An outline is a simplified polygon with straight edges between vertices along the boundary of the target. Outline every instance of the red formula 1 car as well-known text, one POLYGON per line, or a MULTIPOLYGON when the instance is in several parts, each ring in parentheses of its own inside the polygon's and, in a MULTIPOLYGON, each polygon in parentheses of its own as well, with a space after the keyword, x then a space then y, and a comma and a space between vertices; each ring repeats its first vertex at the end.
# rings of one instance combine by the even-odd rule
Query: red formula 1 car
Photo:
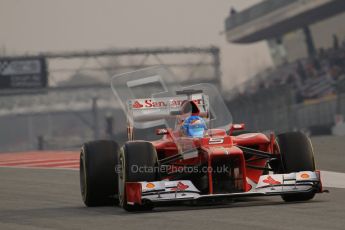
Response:
POLYGON ((80 157, 80 178, 82 198, 86 206, 97 206, 111 203, 119 205, 129 211, 151 209, 162 204, 183 202, 187 203, 224 202, 241 197, 266 196, 280 195, 284 201, 306 201, 312 199, 316 193, 323 192, 319 172, 315 170, 315 166, 312 145, 308 137, 299 132, 284 133, 279 135, 250 132, 239 134, 239 130, 244 129, 244 124, 232 124, 232 119, 229 111, 217 89, 212 85, 204 84, 182 87, 177 84, 170 72, 162 68, 150 68, 113 77, 112 88, 127 116, 128 126, 127 130, 128 140, 120 147, 115 141, 109 140, 87 142, 83 145, 80 157))

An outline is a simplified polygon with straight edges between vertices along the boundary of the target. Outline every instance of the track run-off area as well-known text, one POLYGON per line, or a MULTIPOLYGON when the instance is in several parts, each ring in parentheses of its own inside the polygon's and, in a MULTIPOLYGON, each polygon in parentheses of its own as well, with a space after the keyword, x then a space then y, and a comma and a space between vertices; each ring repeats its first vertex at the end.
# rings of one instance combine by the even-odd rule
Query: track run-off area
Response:
POLYGON ((15 153, 0 153, 0 229, 160 229, 284 229, 345 229, 345 137, 337 137, 326 136, 312 138, 317 166, 321 171, 323 186, 331 193, 318 194, 311 202, 293 203, 284 203, 280 197, 248 198, 224 205, 190 206, 174 206, 157 208, 150 212, 128 213, 117 207, 108 207, 86 208, 81 200, 79 184, 79 152, 71 151, 58 151, 15 153))

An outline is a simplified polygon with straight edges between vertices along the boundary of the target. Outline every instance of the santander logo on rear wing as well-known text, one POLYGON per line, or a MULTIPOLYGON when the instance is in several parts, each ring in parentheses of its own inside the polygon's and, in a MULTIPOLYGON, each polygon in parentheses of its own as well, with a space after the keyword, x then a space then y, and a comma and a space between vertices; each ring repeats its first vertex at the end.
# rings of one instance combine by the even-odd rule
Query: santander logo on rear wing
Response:
MULTIPOLYGON (((143 109, 154 108, 152 109, 159 108, 167 108, 165 107, 177 108, 181 106, 183 102, 183 101, 187 100, 175 99, 168 100, 165 98, 160 98, 154 99, 154 100, 150 98, 151 99, 137 99, 131 100, 129 101, 129 105, 131 108, 132 109, 143 109)), ((201 99, 195 99, 193 100, 199 108, 199 106, 204 106, 203 99, 199 98, 201 99)))
MULTIPOLYGON (((163 119, 169 116, 171 116, 172 112, 180 111, 181 106, 184 101, 188 100, 188 97, 183 95, 183 96, 168 97, 162 98, 152 98, 132 99, 127 101, 128 116, 130 117, 133 122, 138 121, 143 122, 141 121, 156 120, 163 119)), ((209 99, 207 95, 198 94, 200 95, 193 95, 192 99, 198 107, 201 113, 206 114, 209 110, 209 99)))

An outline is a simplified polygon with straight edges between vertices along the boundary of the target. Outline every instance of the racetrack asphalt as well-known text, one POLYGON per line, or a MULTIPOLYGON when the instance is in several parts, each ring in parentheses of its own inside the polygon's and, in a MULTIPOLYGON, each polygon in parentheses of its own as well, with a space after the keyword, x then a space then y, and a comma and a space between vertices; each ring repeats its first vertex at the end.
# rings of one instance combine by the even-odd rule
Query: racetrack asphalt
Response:
MULTIPOLYGON (((117 207, 107 207, 87 208, 83 205, 80 194, 78 171, 57 169, 0 168, 0 229, 151 229, 188 229, 192 230, 209 229, 294 229, 345 229, 345 189, 337 188, 328 188, 331 193, 318 194, 311 202, 293 203, 284 203, 280 197, 271 197, 242 199, 238 202, 225 205, 210 206, 177 206, 157 208, 150 212, 128 213, 117 207)), ((344 138, 326 137, 313 138, 316 159, 320 169, 345 173, 344 158, 344 138)))

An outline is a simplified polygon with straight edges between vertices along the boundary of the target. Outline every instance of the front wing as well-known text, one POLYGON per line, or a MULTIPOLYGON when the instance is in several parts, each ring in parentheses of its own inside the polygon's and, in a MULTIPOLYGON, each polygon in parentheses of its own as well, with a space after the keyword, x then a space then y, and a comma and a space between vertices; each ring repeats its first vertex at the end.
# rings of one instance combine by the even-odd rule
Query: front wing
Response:
POLYGON ((282 174, 262 175, 256 185, 252 183, 252 188, 247 192, 232 193, 216 194, 202 195, 198 189, 194 186, 192 182, 188 180, 170 181, 140 182, 126 182, 126 191, 127 203, 131 205, 147 203, 152 203, 156 204, 165 203, 174 203, 190 201, 211 201, 247 197, 268 196, 299 193, 322 192, 322 186, 320 176, 320 172, 303 171, 294 173, 282 174))

